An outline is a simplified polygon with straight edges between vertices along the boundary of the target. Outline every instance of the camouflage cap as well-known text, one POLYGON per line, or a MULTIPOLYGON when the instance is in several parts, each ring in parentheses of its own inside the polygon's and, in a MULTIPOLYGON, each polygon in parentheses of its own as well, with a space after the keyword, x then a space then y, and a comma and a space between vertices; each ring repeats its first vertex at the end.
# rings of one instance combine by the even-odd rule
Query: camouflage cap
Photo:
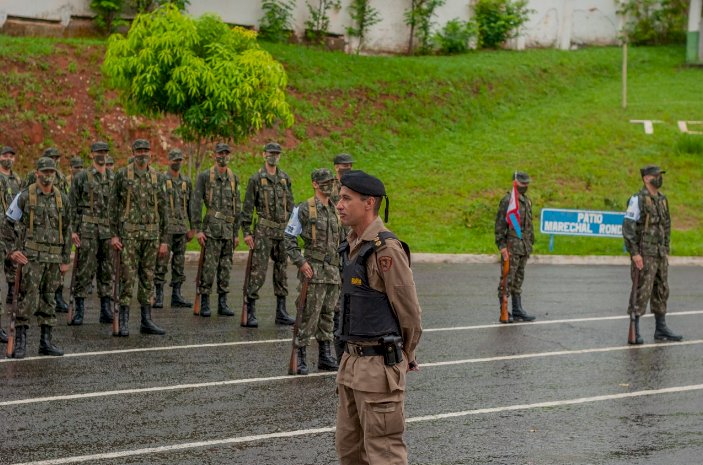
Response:
POLYGON ((279 144, 275 142, 268 142, 264 147, 264 152, 275 153, 281 153, 282 150, 280 144, 279 144))
POLYGON ((51 170, 56 170, 56 165, 55 161, 51 158, 47 157, 42 157, 38 159, 36 166, 38 171, 51 170))
POLYGON ((42 154, 42 157, 56 158, 60 158, 61 154, 58 149, 54 147, 49 147, 51 148, 47 148, 42 154))
POLYGON ((513 180, 516 180, 521 183, 525 184, 529 184, 531 180, 530 179, 529 175, 525 172, 520 171, 516 171, 513 175, 513 180))
POLYGON ((666 171, 662 170, 659 166, 655 165, 648 165, 640 169, 641 176, 643 177, 647 175, 653 175, 657 176, 657 175, 666 173, 666 171))
POLYGON ((171 150, 168 155, 168 160, 170 161, 179 160, 183 160, 184 158, 183 154, 181 150, 176 148, 171 150))
POLYGON ((8 146, 4 146, 1 151, 0 155, 5 155, 3 154, 9 153, 16 154, 16 152, 12 147, 8 146))
POLYGON ((334 165, 335 164, 350 164, 354 163, 354 161, 351 155, 346 153, 342 153, 337 155, 336 155, 333 160, 334 165))
POLYGON ((114 159, 109 155, 107 155, 105 160, 106 165, 114 165, 114 159))
POLYGON ((100 141, 98 141, 91 144, 90 148, 91 152, 108 151, 109 151, 109 146, 106 142, 100 141))
POLYGON ((133 142, 132 147, 133 150, 143 149, 147 149, 150 150, 150 142, 144 139, 138 139, 133 142))
POLYGON ((318 183, 322 183, 334 179, 334 177, 332 173, 329 169, 325 168, 319 168, 312 171, 311 176, 311 180, 318 183))
POLYGON ((215 147, 215 151, 216 153, 227 152, 231 152, 230 146, 228 144, 224 143, 217 143, 215 147))
POLYGON ((70 166, 73 168, 80 168, 84 167, 82 158, 81 158, 77 156, 70 159, 70 166))

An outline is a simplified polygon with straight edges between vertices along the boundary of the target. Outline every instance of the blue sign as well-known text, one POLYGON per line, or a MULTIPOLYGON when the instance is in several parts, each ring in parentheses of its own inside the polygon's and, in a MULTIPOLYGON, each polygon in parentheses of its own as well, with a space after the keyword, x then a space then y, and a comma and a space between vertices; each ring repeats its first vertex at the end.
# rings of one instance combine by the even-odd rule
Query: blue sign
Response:
POLYGON ((604 237, 622 238, 622 226, 625 214, 620 212, 591 211, 583 210, 555 209, 545 208, 541 210, 540 228, 540 232, 544 234, 557 235, 570 235, 604 237))

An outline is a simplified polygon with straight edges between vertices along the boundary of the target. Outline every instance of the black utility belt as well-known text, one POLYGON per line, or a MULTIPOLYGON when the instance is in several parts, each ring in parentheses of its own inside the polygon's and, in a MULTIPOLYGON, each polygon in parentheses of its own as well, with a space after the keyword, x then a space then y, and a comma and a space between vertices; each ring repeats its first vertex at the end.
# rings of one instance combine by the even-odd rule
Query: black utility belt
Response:
POLYGON ((385 353, 384 346, 380 345, 368 346, 354 345, 347 343, 345 347, 345 351, 350 354, 362 357, 365 356, 373 356, 382 355, 385 353))
POLYGON ((383 356, 385 365, 389 366, 393 366, 403 361, 403 352, 402 354, 403 343, 402 338, 398 336, 387 336, 379 338, 379 345, 360 345, 348 342, 345 346, 345 351, 352 355, 361 357, 368 356, 383 356))

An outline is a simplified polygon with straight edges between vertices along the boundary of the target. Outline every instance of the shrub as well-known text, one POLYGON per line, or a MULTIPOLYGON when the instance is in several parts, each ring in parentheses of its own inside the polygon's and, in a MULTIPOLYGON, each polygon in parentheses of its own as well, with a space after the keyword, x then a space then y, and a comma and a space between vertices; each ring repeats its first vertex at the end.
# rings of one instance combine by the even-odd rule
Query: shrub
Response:
POLYGON ((294 0, 264 0, 262 4, 264 15, 260 24, 260 36, 262 39, 277 43, 283 43, 287 42, 290 36, 292 27, 291 24, 293 10, 295 6, 294 0))
POLYGON ((474 6, 474 19, 478 27, 479 38, 479 42, 482 47, 493 48, 497 48, 507 40, 516 37, 519 32, 519 28, 528 20, 529 14, 534 11, 527 8, 527 0, 478 0, 474 6))
POLYGON ((471 21, 467 22, 463 22, 456 18, 446 23, 444 27, 434 35, 434 41, 438 48, 441 54, 455 54, 464 53, 469 50, 471 40, 477 36, 478 32, 475 23, 471 21))
POLYGON ((684 42, 688 15, 688 0, 620 0, 618 14, 625 16, 625 24, 622 32, 626 41, 638 45, 653 45, 684 42))
POLYGON ((373 8, 370 4, 370 0, 353 0, 349 7, 351 18, 354 24, 346 29, 349 36, 358 38, 358 43, 356 49, 356 53, 358 54, 362 47, 369 28, 381 20, 380 14, 377 9, 373 8))

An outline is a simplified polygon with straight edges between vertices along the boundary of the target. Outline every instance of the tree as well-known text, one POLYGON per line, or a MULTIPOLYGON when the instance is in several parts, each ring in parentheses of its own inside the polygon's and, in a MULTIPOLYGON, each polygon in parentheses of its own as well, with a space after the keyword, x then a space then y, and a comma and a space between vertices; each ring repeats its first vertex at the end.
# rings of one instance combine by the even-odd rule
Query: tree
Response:
POLYGON ((287 84, 287 77, 283 67, 258 45, 255 32, 240 28, 230 28, 217 15, 207 14, 195 20, 181 13, 175 5, 167 4, 150 13, 138 15, 126 37, 116 33, 109 39, 105 59, 102 68, 111 86, 121 91, 121 97, 128 111, 153 116, 165 113, 179 115, 180 125, 176 131, 185 141, 196 143, 195 161, 197 169, 202 161, 201 147, 205 142, 220 139, 238 142, 265 126, 272 126, 279 121, 287 127, 293 124, 293 116, 286 101, 284 91, 287 84))
POLYGON ((410 28, 410 34, 408 48, 408 54, 414 53, 414 46, 413 42, 416 35, 420 41, 420 49, 422 53, 428 53, 431 49, 431 42, 432 36, 431 32, 432 26, 432 18, 435 14, 436 9, 445 4, 446 0, 411 0, 411 4, 409 9, 405 11, 405 22, 410 28))
POLYGON ((370 0, 353 0, 349 6, 350 15, 354 25, 347 27, 347 34, 352 37, 357 37, 358 41, 355 53, 359 54, 367 34, 370 27, 378 23, 381 19, 379 11, 370 5, 370 0))

